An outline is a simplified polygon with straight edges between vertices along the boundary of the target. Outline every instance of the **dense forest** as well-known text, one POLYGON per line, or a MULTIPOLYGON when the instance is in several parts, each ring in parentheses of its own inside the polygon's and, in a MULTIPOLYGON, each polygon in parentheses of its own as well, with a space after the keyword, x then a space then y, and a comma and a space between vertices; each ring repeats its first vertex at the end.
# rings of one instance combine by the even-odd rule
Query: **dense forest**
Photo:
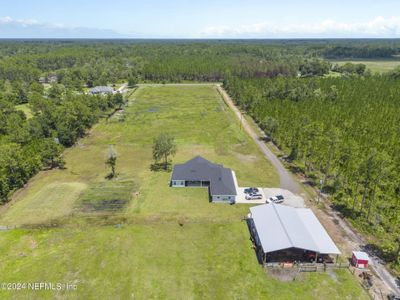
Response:
POLYGON ((15 86, 19 82, 31 82, 37 80, 40 76, 57 75, 60 83, 67 87, 78 89, 115 82, 132 77, 142 81, 163 82, 198 81, 221 81, 227 72, 241 77, 270 77, 280 75, 295 75, 301 62, 297 48, 287 49, 274 45, 223 43, 167 43, 158 42, 136 43, 118 42, 57 43, 51 44, 34 42, 30 43, 16 43, 2 49, 0 42, 0 79, 12 81, 15 86))
POLYGON ((388 260, 399 263, 400 212, 400 96, 399 81, 389 76, 351 76, 343 78, 298 78, 254 79, 226 78, 224 85, 237 103, 255 119, 273 141, 286 155, 285 159, 291 164, 294 171, 303 173, 310 179, 310 183, 331 196, 335 207, 347 217, 352 219, 358 227, 375 234, 380 249, 388 260))
MULTIPOLYGON (((69 88, 80 89, 84 86, 88 87, 110 83, 133 77, 141 81, 164 82, 197 81, 222 81, 226 73, 243 78, 286 76, 295 76, 306 60, 306 66, 318 62, 322 57, 335 58, 376 58, 396 55, 400 48, 400 43, 381 41, 334 41, 200 41, 79 41, 0 41, 0 80, 9 80, 16 89, 26 88, 26 84, 37 80, 40 76, 57 75, 58 82, 69 88)), ((327 72, 327 65, 322 72, 327 72)), ((322 73, 310 74, 321 75, 322 73)))
POLYGON ((399 87, 400 69, 384 75, 372 75, 363 64, 332 65, 327 59, 373 59, 397 57, 400 52, 400 42, 393 40, 302 40, 192 41, 188 40, 152 41, 141 40, 85 41, 11 41, 0 41, 0 200, 6 202, 13 191, 22 186, 38 171, 45 168, 63 167, 62 152, 64 147, 72 146, 106 111, 122 104, 123 98, 116 96, 90 96, 83 93, 90 87, 128 81, 132 85, 137 82, 221 81, 237 103, 254 118, 283 152, 295 171, 304 173, 315 186, 331 197, 335 207, 360 228, 376 233, 378 247, 386 259, 399 266, 400 207, 400 91, 399 87), (17 108, 18 105, 27 105, 32 113, 30 117, 17 108), (340 75, 336 78, 327 76, 332 72, 340 75))

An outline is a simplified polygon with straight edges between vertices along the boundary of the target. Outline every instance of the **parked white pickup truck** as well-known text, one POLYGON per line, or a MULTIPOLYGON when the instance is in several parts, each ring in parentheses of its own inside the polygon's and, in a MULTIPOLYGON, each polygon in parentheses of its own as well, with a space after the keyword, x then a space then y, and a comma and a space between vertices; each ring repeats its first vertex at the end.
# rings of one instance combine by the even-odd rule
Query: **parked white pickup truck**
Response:
POLYGON ((278 196, 271 197, 266 200, 266 203, 274 203, 278 204, 283 202, 284 201, 284 197, 281 195, 276 195, 278 196))

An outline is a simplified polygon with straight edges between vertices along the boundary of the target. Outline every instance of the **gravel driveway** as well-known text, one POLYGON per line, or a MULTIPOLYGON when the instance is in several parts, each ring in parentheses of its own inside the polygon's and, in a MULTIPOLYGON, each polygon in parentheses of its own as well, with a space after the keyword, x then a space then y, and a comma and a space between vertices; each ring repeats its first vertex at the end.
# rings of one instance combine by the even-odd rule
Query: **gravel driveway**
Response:
POLYGON ((301 196, 296 195, 290 191, 285 189, 279 188, 264 188, 263 190, 266 198, 269 198, 274 196, 281 195, 284 197, 284 201, 282 204, 293 207, 300 208, 305 208, 306 206, 304 200, 301 196))

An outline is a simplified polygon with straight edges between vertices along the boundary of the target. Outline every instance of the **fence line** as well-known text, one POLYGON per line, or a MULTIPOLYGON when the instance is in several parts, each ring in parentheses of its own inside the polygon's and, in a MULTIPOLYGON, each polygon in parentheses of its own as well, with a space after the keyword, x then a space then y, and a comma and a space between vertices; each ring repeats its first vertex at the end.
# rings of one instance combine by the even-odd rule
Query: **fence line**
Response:
POLYGON ((301 272, 315 272, 319 271, 319 272, 328 270, 329 269, 336 269, 347 268, 349 267, 349 263, 335 263, 331 264, 315 263, 299 263, 301 264, 295 263, 265 263, 264 265, 264 269, 268 270, 269 269, 279 268, 284 269, 298 269, 300 273, 301 272))

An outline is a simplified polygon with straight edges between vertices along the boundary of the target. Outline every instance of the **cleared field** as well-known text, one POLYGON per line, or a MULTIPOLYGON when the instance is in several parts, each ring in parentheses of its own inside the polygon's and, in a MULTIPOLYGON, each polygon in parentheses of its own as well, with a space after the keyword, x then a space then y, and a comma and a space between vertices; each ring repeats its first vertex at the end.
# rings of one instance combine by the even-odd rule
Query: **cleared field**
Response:
POLYGON ((0 257, 1 279, 6 282, 37 281, 71 283, 78 286, 76 291, 0 291, 1 298, 26 299, 98 299, 97 295, 101 295, 101 299, 339 299, 368 299, 347 269, 332 273, 312 274, 299 274, 296 281, 282 282, 267 276, 257 263, 248 239, 248 234, 245 224, 240 222, 217 224, 213 223, 187 224, 181 227, 177 224, 151 224, 131 226, 119 228, 109 227, 62 230, 58 229, 35 231, 15 231, 0 235, 0 251, 10 255, 0 257))
POLYGON ((25 115, 27 119, 33 118, 32 117, 33 115, 31 109, 28 104, 19 104, 21 105, 16 105, 15 108, 17 110, 24 112, 25 115))
POLYGON ((394 69, 399 66, 400 66, 400 60, 334 60, 330 63, 342 65, 346 63, 352 63, 356 64, 358 63, 365 64, 369 70, 374 73, 382 73, 390 71, 394 69))
POLYGON ((42 172, 31 181, 28 187, 15 194, 14 204, 2 214, 0 225, 40 224, 45 225, 58 224, 58 228, 20 229, 2 232, 0 236, 0 269, 0 282, 56 282, 77 284, 76 291, 0 291, 0 298, 27 299, 98 299, 99 294, 104 299, 349 299, 369 299, 348 270, 322 274, 300 274, 296 281, 281 282, 265 274, 258 263, 250 242, 247 226, 241 219, 249 212, 246 205, 209 204, 206 189, 173 189, 168 186, 170 173, 150 171, 152 139, 161 131, 169 132, 176 137, 179 149, 173 162, 182 162, 199 155, 234 168, 240 185, 278 186, 278 176, 249 137, 240 131, 238 122, 222 101, 214 87, 141 87, 132 97, 123 117, 98 124, 87 137, 81 140, 77 146, 68 150, 65 155, 67 169, 42 172), (118 180, 109 182, 105 178, 109 170, 103 165, 109 144, 113 144, 119 156, 117 163, 118 180), (108 201, 117 199, 130 200, 119 207, 98 213, 108 201), (43 214, 40 205, 52 206, 56 214, 43 214), (80 189, 61 187, 57 186, 79 182, 80 189), (30 214, 38 216, 26 221, 30 214), (53 207, 55 198, 60 207, 53 207))
POLYGON ((16 225, 25 224, 31 224, 40 223, 44 220, 54 220, 61 216, 67 215, 71 213, 73 204, 79 197, 82 192, 86 187, 86 184, 78 182, 54 182, 44 186, 37 191, 33 191, 22 201, 15 202, 8 210, 8 212, 1 220, 2 224, 16 225), (15 220, 19 220, 16 223, 15 220))

